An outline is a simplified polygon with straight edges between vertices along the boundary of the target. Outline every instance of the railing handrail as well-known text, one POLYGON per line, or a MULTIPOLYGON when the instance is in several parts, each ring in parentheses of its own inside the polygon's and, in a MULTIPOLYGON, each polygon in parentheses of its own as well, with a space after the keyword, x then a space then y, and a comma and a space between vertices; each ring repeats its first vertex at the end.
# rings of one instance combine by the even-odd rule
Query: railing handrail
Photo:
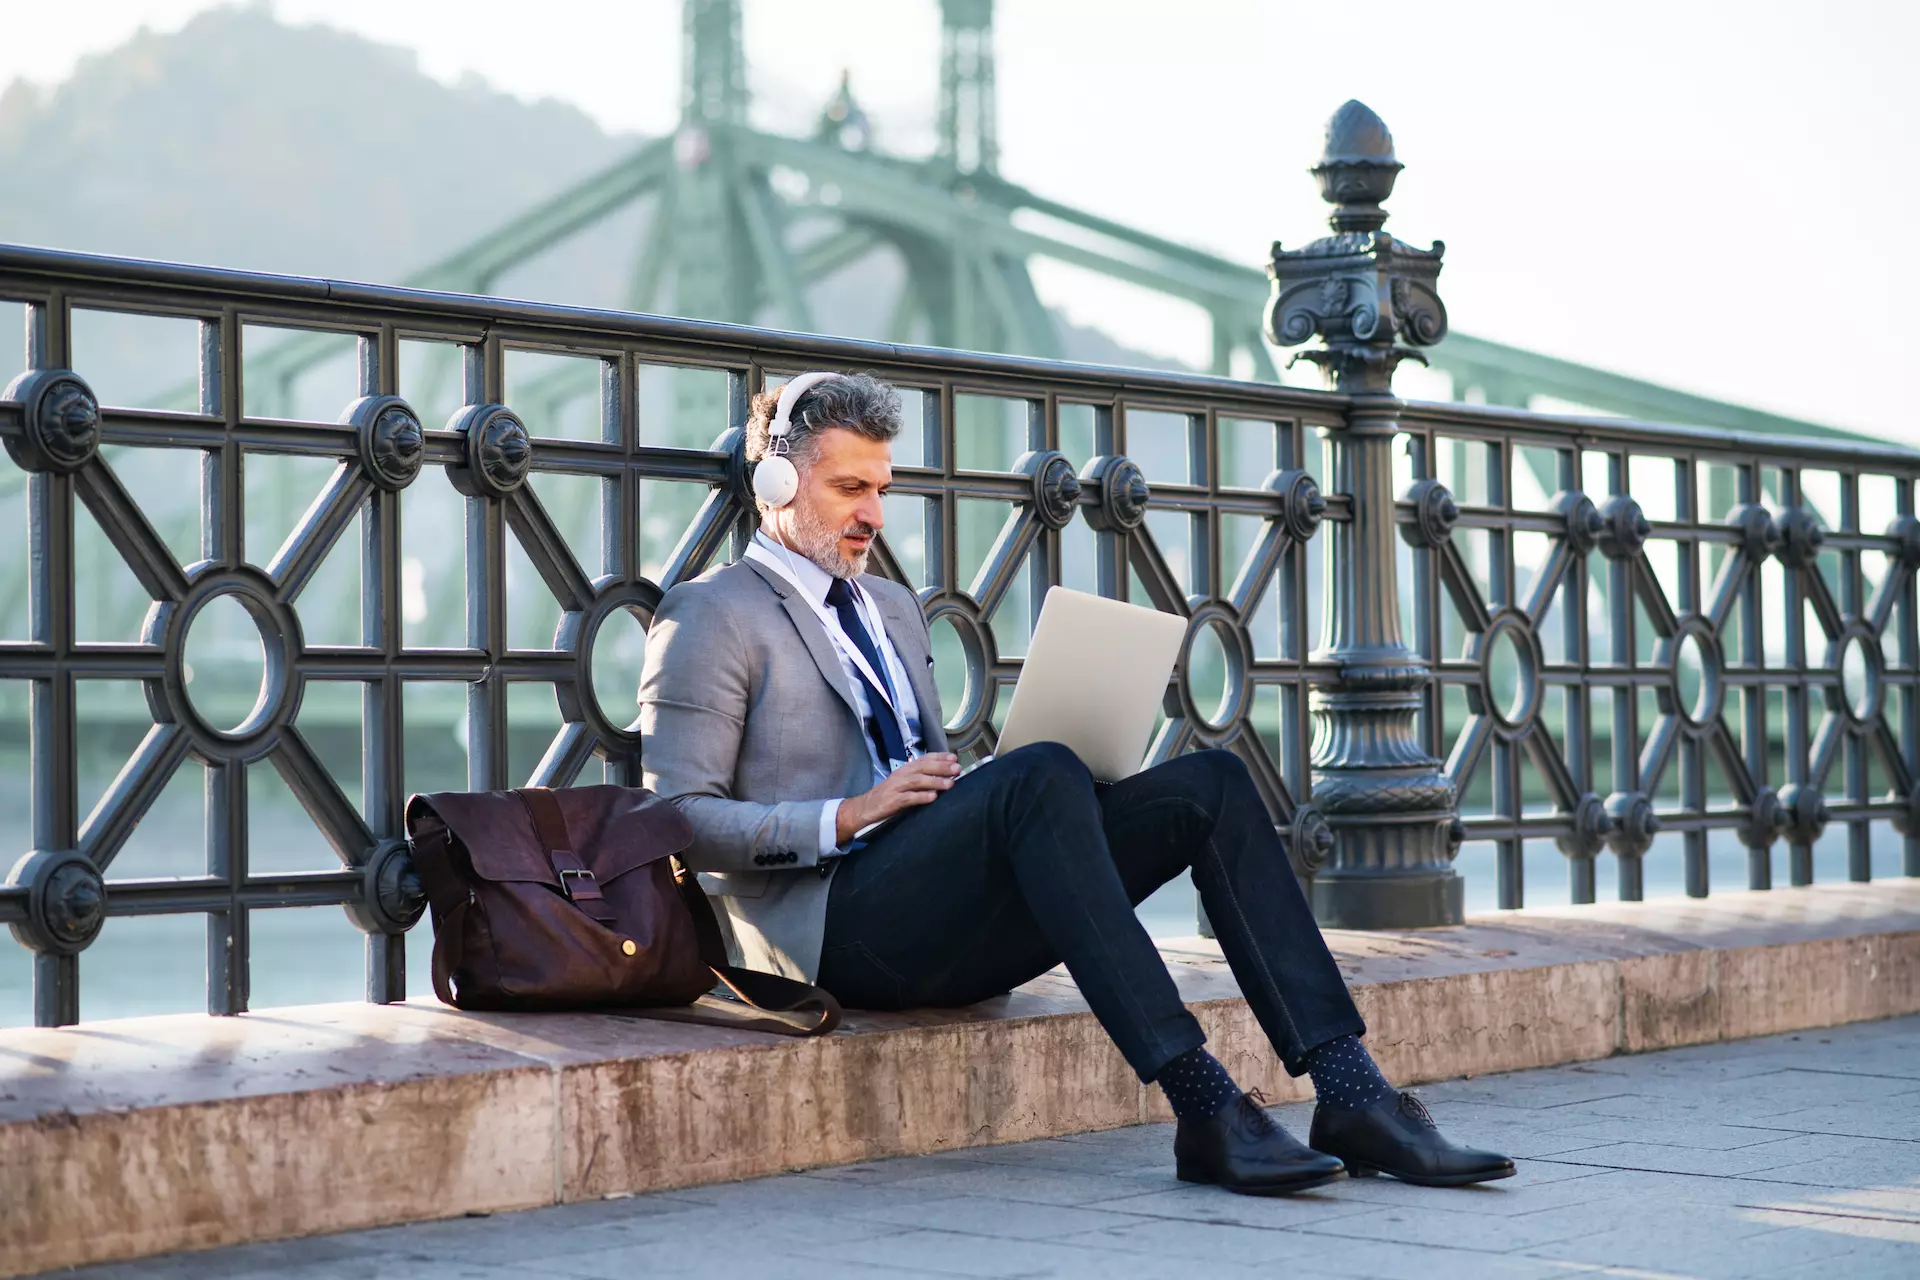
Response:
MULTIPOLYGON (((42 277, 71 292, 73 304, 143 314, 212 318, 222 304, 244 298, 287 304, 311 303, 383 311, 538 328, 588 328, 623 337, 668 341, 775 359, 762 361, 778 368, 827 356, 846 362, 934 366, 952 374, 1031 379, 1037 383, 1097 385, 1115 390, 1244 399, 1336 413, 1348 403, 1343 393, 1216 376, 893 343, 491 295, 465 294, 313 276, 274 274, 0 243, 0 284, 17 293, 19 283, 42 277), (139 298, 112 296, 113 285, 195 291, 209 295, 205 311, 173 303, 140 305, 139 298), (99 287, 101 294, 71 287, 75 280, 99 287)), ((353 333, 356 326, 315 316, 310 327, 317 332, 353 333)), ((515 332, 511 343, 533 349, 540 345, 534 332, 515 332)), ((276 327, 297 327, 276 315, 276 327)), ((470 341, 487 335, 477 330, 470 341)))
MULTIPOLYGON (((811 360, 827 355, 846 362, 935 366, 957 375, 1027 378, 1039 383, 1239 399, 1300 411, 1344 412, 1350 397, 1340 392, 1190 373, 903 344, 491 295, 457 293, 320 276, 272 273, 0 243, 0 279, 10 284, 44 278, 79 295, 74 299, 140 314, 184 316, 199 313, 179 304, 142 306, 138 297, 112 297, 113 285, 206 292, 210 312, 241 297, 294 305, 302 302, 457 318, 536 328, 577 328, 747 352, 779 367, 781 358, 811 360), (76 280, 109 291, 102 296, 71 288, 76 280)), ((1501 433, 1669 446, 1682 440, 1720 451, 1920 471, 1920 449, 1896 443, 1788 436, 1594 414, 1564 413, 1406 398, 1403 419, 1501 433)), ((312 331, 348 333, 356 326, 315 316, 312 331)), ((515 346, 539 347, 536 334, 509 334, 515 346)))

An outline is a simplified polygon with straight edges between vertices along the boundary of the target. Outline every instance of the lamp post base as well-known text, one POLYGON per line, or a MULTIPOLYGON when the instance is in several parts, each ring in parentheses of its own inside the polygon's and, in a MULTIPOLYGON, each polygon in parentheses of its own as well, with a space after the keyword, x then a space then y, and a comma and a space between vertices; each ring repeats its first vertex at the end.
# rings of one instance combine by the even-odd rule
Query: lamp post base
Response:
POLYGON ((1464 879, 1450 868, 1443 871, 1393 875, 1371 874, 1342 874, 1336 871, 1323 871, 1313 880, 1310 900, 1315 917, 1323 927, 1367 930, 1460 925, 1464 919, 1464 879))

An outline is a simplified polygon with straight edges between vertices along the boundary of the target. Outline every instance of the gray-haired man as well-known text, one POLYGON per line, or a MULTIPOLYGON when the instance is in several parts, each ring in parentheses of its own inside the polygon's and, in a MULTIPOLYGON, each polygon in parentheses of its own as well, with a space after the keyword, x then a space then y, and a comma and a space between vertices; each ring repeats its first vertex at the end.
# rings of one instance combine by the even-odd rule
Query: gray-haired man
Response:
POLYGON ((865 572, 880 527, 901 409, 894 391, 870 376, 810 374, 755 400, 747 434, 763 526, 743 559, 669 591, 654 620, 640 693, 646 784, 679 805, 697 836, 684 857, 719 898, 741 962, 817 982, 851 1006, 880 1009, 972 1003, 1004 992, 1062 962, 1139 1078, 1161 1084, 1179 1118, 1175 1147, 1179 1177, 1256 1195, 1297 1191, 1349 1173, 1385 1173, 1428 1185, 1458 1185, 1511 1175, 1511 1160, 1446 1141, 1417 1100, 1390 1087, 1359 1042, 1365 1029, 1311 916, 1264 805, 1237 756, 1217 751, 1189 754, 1110 785, 1096 784, 1076 756, 1056 743, 1020 748, 963 775, 943 736, 926 620, 908 589, 865 572), (1275 1125, 1214 1060, 1133 908, 1162 883, 1189 869, 1247 1000, 1289 1072, 1312 1074, 1319 1102, 1308 1147, 1275 1125))

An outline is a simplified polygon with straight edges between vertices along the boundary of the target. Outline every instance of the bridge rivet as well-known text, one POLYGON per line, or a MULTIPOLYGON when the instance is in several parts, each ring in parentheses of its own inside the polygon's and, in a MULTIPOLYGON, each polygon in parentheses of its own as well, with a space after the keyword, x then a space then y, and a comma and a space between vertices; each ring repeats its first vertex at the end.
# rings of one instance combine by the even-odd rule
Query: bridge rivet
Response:
POLYGON ((1649 849, 1661 826, 1649 797, 1639 792, 1615 792, 1608 797, 1605 808, 1612 827, 1607 836, 1607 843, 1618 858, 1639 858, 1649 849))
POLYGON ((1626 494, 1618 494, 1611 497, 1599 510, 1602 523, 1598 535, 1598 547, 1608 559, 1628 559, 1639 554, 1651 533, 1651 526, 1638 502, 1626 494))
POLYGON ((106 917, 107 888, 102 873, 88 858, 76 851, 41 851, 29 852, 14 865, 6 883, 28 887, 27 918, 10 926, 15 938, 22 944, 42 954, 73 955, 83 951, 98 936, 106 917))
POLYGON ((532 466, 532 440, 520 419, 503 404, 470 405, 455 414, 447 426, 464 436, 463 464, 447 468, 456 489, 469 496, 505 497, 521 486, 532 466))
POLYGON ((1772 788, 1759 788, 1748 808, 1747 816, 1736 830, 1741 843, 1753 850, 1767 850, 1777 840, 1789 821, 1789 816, 1777 793, 1772 788))
POLYGON ((1580 797, 1571 815, 1570 831, 1555 837, 1557 847, 1566 857, 1574 859, 1592 859, 1604 848, 1614 828, 1613 820, 1604 801, 1596 793, 1588 792, 1580 797))
POLYGON ((23 373, 12 381, 0 397, 22 404, 23 433, 5 438, 5 448, 16 463, 28 471, 68 475, 83 468, 96 454, 102 433, 97 398, 81 377, 65 369, 41 369, 23 373))
POLYGON ((1400 525, 1401 536, 1412 546, 1437 548, 1449 542, 1460 512, 1458 503, 1447 487, 1436 479, 1428 478, 1416 482, 1406 490, 1402 500, 1411 503, 1414 509, 1411 521, 1400 525))
POLYGON ((1304 470, 1273 471, 1262 484, 1264 488, 1280 496, 1280 523, 1294 543, 1304 543, 1313 536, 1323 519, 1327 504, 1315 479, 1304 470))
POLYGON ((1888 527, 1887 536, 1896 542, 1893 557, 1902 568, 1910 570, 1920 566, 1920 518, 1910 514, 1904 514, 1897 517, 1888 527))
POLYGON ((1311 804, 1296 806, 1289 830, 1290 844, 1298 863, 1310 874, 1325 865, 1332 855, 1336 842, 1334 833, 1321 812, 1311 804))
POLYGON ((1150 486, 1136 464, 1126 457, 1114 455, 1094 458, 1081 473, 1081 480, 1094 486, 1099 496, 1099 504, 1088 511, 1088 522, 1099 531, 1128 532, 1142 525, 1151 494, 1150 486))
POLYGON ((1803 784, 1793 784, 1780 789, 1779 799, 1785 818, 1782 831, 1793 844, 1810 844, 1817 841, 1830 821, 1829 807, 1819 789, 1803 784))
POLYGON ((1905 808, 1894 815, 1892 821, 1895 828, 1902 834, 1911 838, 1920 837, 1920 783, 1916 783, 1906 798, 1905 808))
POLYGON ((380 841, 369 854, 363 868, 363 888, 361 900, 347 905, 347 913, 356 926, 369 934, 403 934, 420 919, 427 905, 427 899, 416 868, 410 843, 404 839, 389 838, 380 841))
POLYGON ((1800 569, 1814 563, 1824 543, 1826 532, 1812 512, 1804 507, 1792 507, 1781 513, 1774 522, 1774 538, 1779 560, 1790 569, 1800 569))
POLYGON ((1771 516, 1763 506, 1751 503, 1737 507, 1729 513, 1727 523, 1741 531, 1740 551, 1755 565, 1763 563, 1776 548, 1776 530, 1771 516))
POLYGON ((1033 482, 1033 512, 1042 524, 1051 529, 1061 529, 1070 523, 1082 492, 1080 481, 1074 474, 1071 463, 1060 451, 1042 450, 1025 453, 1016 464, 1016 469, 1031 477, 1033 482))
POLYGON ((341 421, 356 428, 359 459, 368 477, 378 488, 395 493, 407 487, 420 472, 424 459, 424 430, 417 416, 408 404, 398 396, 368 396, 355 401, 342 413, 341 421))
POLYGON ((1565 523, 1565 537, 1569 548, 1575 555, 1584 556, 1592 551, 1597 544, 1604 524, 1597 508, 1588 495, 1578 490, 1558 492, 1552 500, 1552 507, 1563 516, 1565 523))

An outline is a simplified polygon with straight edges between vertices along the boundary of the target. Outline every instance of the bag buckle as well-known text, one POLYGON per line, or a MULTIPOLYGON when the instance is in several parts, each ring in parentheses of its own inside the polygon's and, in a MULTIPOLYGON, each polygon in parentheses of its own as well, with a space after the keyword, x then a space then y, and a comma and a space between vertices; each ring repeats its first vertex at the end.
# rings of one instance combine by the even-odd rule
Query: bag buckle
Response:
POLYGON ((576 879, 584 881, 583 888, 591 891, 587 896, 600 897, 596 879, 591 869, 581 868, 561 868, 559 872, 561 888, 570 901, 579 897, 569 880, 576 879))

